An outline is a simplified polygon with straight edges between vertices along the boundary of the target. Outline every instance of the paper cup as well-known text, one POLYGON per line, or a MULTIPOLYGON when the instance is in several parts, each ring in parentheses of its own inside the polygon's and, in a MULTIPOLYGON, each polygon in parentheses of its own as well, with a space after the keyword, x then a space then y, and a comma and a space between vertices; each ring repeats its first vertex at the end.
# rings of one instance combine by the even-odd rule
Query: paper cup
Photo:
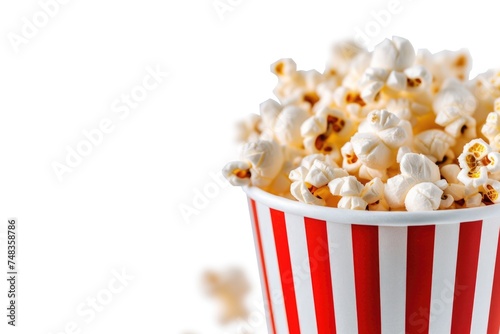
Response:
POLYGON ((386 334, 442 334, 449 333, 498 334, 500 326, 500 205, 458 210, 413 213, 407 212, 381 212, 355 211, 307 205, 269 194, 256 187, 244 188, 248 196, 270 334, 330 334, 335 333, 386 334))

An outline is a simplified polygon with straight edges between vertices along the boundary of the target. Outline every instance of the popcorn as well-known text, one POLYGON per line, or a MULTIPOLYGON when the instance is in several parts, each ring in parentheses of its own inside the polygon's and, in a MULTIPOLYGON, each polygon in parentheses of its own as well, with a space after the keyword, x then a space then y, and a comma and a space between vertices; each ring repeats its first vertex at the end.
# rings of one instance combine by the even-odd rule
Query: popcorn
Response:
POLYGON ((264 140, 245 144, 242 149, 240 161, 230 162, 223 169, 223 174, 228 179, 230 183, 237 186, 246 185, 251 185, 264 188, 270 186, 280 171, 284 163, 283 154, 281 149, 277 142, 264 140))
POLYGON ((455 80, 450 80, 442 86, 444 87, 436 96, 433 105, 434 111, 436 115, 435 123, 444 127, 445 131, 456 138, 462 135, 468 138, 472 138, 476 136, 476 121, 473 116, 477 104, 474 96, 463 84, 455 80))
POLYGON ((331 198, 332 194, 328 190, 328 186, 329 182, 337 178, 340 178, 349 175, 343 169, 337 168, 319 159, 315 159, 309 169, 303 166, 301 166, 291 171, 289 176, 292 181, 291 189, 291 193, 298 201, 309 204, 320 205, 325 205, 328 200, 334 200, 331 198))
POLYGON ((489 141, 489 144, 497 150, 500 150, 500 98, 496 98, 494 105, 494 111, 490 112, 487 117, 485 123, 482 127, 481 132, 489 141))
POLYGON ((415 52, 410 42, 403 38, 394 36, 392 40, 386 39, 375 47, 369 68, 367 68, 359 83, 362 88, 362 97, 367 101, 371 102, 378 99, 384 87, 396 92, 422 90, 431 84, 432 77, 425 67, 418 65, 414 65, 415 59, 415 52))
POLYGON ((423 154, 433 162, 442 163, 448 161, 452 161, 455 157, 455 156, 451 148, 455 143, 455 139, 445 132, 441 130, 433 129, 422 132, 415 136, 414 143, 413 143, 416 151, 423 154))
POLYGON ((423 66, 429 70, 432 75, 432 81, 431 90, 434 94, 439 92, 444 81, 448 78, 454 78, 463 81, 467 80, 472 66, 472 59, 468 49, 461 49, 457 51, 453 51, 445 50, 432 55, 428 49, 422 49, 417 52, 417 58, 416 63, 423 66))
POLYGON ((368 203, 368 210, 373 211, 387 211, 389 208, 388 204, 384 196, 384 184, 380 178, 376 177, 367 183, 366 183, 361 193, 361 198, 368 203))
POLYGON ((395 115, 385 110, 375 110, 368 115, 366 121, 359 125, 358 132, 351 139, 352 148, 356 156, 362 164, 370 168, 378 170, 384 170, 390 167, 396 163, 397 149, 401 146, 407 145, 411 139, 412 135, 411 126, 408 121, 402 121, 395 115))
POLYGON ((282 145, 286 145, 299 148, 302 147, 302 143, 303 139, 301 135, 301 126, 304 121, 309 117, 309 113, 305 110, 301 108, 296 106, 291 105, 283 108, 281 112, 276 118, 274 126, 274 132, 277 139, 282 145))
POLYGON ((408 98, 399 98, 397 99, 390 99, 387 105, 387 110, 392 113, 399 117, 400 119, 409 121, 412 125, 416 125, 417 121, 417 117, 420 117, 430 112, 431 110, 430 108, 422 104, 415 102, 408 98))
POLYGON ((431 182, 424 182, 417 184, 410 189, 406 195, 404 202, 407 211, 428 211, 437 210, 441 203, 441 197, 444 191, 431 182))
POLYGON ((319 96, 317 90, 318 85, 326 80, 317 70, 303 71, 297 71, 295 62, 290 59, 281 59, 271 65, 271 70, 278 78, 278 83, 274 90, 275 94, 283 105, 293 104, 304 108, 308 110, 312 108, 319 100, 319 96))
POLYGON ((409 211, 424 210, 436 210, 439 206, 441 196, 443 193, 439 186, 444 187, 447 185, 440 182, 440 174, 439 167, 425 156, 421 154, 411 153, 407 153, 403 158, 400 165, 401 174, 388 179, 385 189, 385 198, 391 208, 396 209, 404 207, 409 211), (422 184, 411 192, 409 191, 419 184, 422 184), (411 203, 417 199, 423 203, 411 203), (406 198, 409 192, 411 196, 408 200, 406 198))
POLYGON ((417 54, 408 40, 396 36, 381 42, 371 53, 348 40, 334 46, 323 74, 315 70, 299 70, 292 59, 284 58, 271 65, 271 70, 279 79, 274 91, 279 103, 270 99, 260 104, 260 115, 252 114, 239 124, 238 139, 245 142, 239 160, 227 164, 222 172, 234 186, 258 186, 271 193, 309 204, 357 210, 391 210, 424 211, 467 208, 500 203, 500 70, 490 70, 469 81, 472 61, 468 50, 444 51, 433 54, 426 50, 420 50, 417 54), (487 141, 477 137, 479 132, 487 141))
POLYGON ((353 176, 347 176, 343 177, 334 179, 328 183, 329 190, 334 195, 343 196, 338 203, 338 208, 357 210, 365 210, 368 204, 361 196, 363 189, 363 185, 353 176))
POLYGON ((311 153, 324 153, 328 154, 338 152, 338 145, 348 140, 354 129, 353 124, 349 119, 342 111, 328 108, 324 108, 315 115, 312 116, 302 123, 301 129, 301 133, 304 138, 304 146, 306 150, 311 153))
POLYGON ((500 153, 493 151, 492 147, 481 139, 475 139, 464 146, 463 153, 458 158, 459 164, 462 170, 460 172, 457 177, 466 186, 472 185, 474 187, 479 187, 485 184, 488 180, 489 173, 495 173, 500 171, 500 153))

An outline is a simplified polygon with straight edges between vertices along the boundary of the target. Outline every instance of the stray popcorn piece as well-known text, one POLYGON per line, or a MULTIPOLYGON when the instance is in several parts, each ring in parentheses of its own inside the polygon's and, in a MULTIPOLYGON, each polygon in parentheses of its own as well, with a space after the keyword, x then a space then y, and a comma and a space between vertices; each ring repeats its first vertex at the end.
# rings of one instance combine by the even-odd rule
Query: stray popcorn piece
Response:
POLYGON ((342 196, 336 207, 344 209, 361 210, 365 210, 368 204, 365 200, 361 197, 363 189, 363 185, 353 176, 347 176, 343 177, 334 179, 328 183, 328 187, 333 195, 342 196))
POLYGON ((245 299, 250 290, 248 280, 240 269, 230 268, 222 272, 207 271, 204 275, 203 280, 204 289, 208 294, 219 301, 222 307, 222 311, 219 319, 221 323, 227 323, 248 318, 249 312, 245 304, 245 299))
POLYGON ((456 138, 462 135, 468 138, 472 138, 476 136, 476 121, 473 116, 477 106, 477 102, 473 94, 461 83, 455 80, 450 80, 444 84, 443 89, 437 94, 433 103, 434 112, 436 113, 436 117, 435 121, 437 125, 443 126, 445 131, 456 138))
POLYGON ((493 151, 492 147, 481 139, 474 139, 464 146, 463 153, 458 158, 459 164, 462 170, 460 172, 457 177, 465 186, 479 187, 485 184, 489 177, 489 173, 495 173, 500 171, 500 153, 493 151))
POLYGON ((411 140, 412 134, 411 126, 408 121, 401 120, 395 115, 385 110, 375 110, 368 115, 366 120, 359 125, 358 131, 351 139, 352 148, 357 158, 364 165, 370 168, 378 170, 384 170, 390 167, 396 163, 397 153, 398 148, 402 146, 408 145, 411 140))
POLYGON ((282 150, 276 141, 259 140, 259 141, 245 144, 242 150, 240 161, 232 162, 228 163, 223 169, 223 175, 228 179, 230 183, 236 186, 251 185, 264 188, 270 186, 282 168, 284 161, 282 150))

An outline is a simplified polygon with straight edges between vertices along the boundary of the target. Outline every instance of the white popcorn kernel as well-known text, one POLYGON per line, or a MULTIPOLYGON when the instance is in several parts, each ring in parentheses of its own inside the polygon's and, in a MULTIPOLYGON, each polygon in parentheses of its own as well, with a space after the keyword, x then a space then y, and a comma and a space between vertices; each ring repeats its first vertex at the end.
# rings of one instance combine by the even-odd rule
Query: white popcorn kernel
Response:
POLYGON ((328 165, 335 168, 339 168, 338 167, 337 163, 333 160, 331 155, 317 154, 311 154, 304 157, 301 162, 301 166, 302 166, 308 169, 312 168, 314 161, 318 160, 323 162, 328 165))
POLYGON ((386 82, 386 85, 392 89, 396 90, 397 91, 401 91, 406 90, 407 86, 407 79, 406 75, 402 72, 400 72, 392 71, 389 75, 386 82))
POLYGON ((301 127, 301 134, 304 138, 304 146, 306 150, 311 153, 322 153, 329 154, 333 151, 339 151, 338 147, 348 140, 353 131, 354 127, 353 124, 343 112, 335 109, 324 108, 320 112, 304 121, 301 127))
POLYGON ((407 210, 411 212, 416 211, 428 211, 437 210, 441 203, 441 198, 444 192, 439 188, 432 182, 423 182, 416 185, 409 190, 405 198, 405 206, 407 210))
POLYGON ((444 85, 442 90, 437 94, 433 103, 433 107, 436 114, 435 123, 446 128, 444 130, 455 138, 462 135, 468 138, 476 137, 476 120, 472 116, 476 110, 477 102, 473 94, 467 89, 465 85, 455 80, 449 80, 444 85))
POLYGON ((303 122, 309 117, 309 113, 305 110, 299 107, 298 107, 292 105, 284 107, 280 114, 277 117, 274 126, 274 132, 277 139, 281 144, 296 147, 301 148, 303 144, 303 140, 300 129, 303 122))
POLYGON ((353 60, 359 55, 367 51, 353 40, 345 40, 332 45, 330 56, 326 65, 325 74, 343 77, 348 73, 351 66, 353 60))
POLYGON ((333 195, 344 196, 360 196, 363 190, 364 186, 353 176, 344 175, 346 176, 336 178, 331 180, 328 184, 330 191, 333 195))
POLYGON ((250 173, 251 185, 261 187, 265 187, 269 186, 280 172, 284 163, 284 159, 282 150, 278 143, 274 141, 262 140, 245 144, 242 148, 240 160, 247 162, 250 166, 250 173))
POLYGON ((337 207, 342 209, 359 210, 366 210, 368 203, 361 198, 356 196, 343 196, 339 201, 337 207))
POLYGON ((366 69, 366 70, 360 79, 359 85, 361 90, 361 96, 362 100, 370 103, 375 102, 379 99, 381 91, 385 84, 390 72, 380 68, 375 68, 371 67, 366 69))
POLYGON ((451 149, 456 143, 455 139, 444 131, 436 129, 433 129, 422 132, 415 136, 414 143, 414 147, 417 153, 423 154, 428 157, 431 161, 436 162, 443 162, 446 160, 450 161, 456 157, 451 149))
POLYGON ((343 158, 342 161, 342 168, 343 168, 351 174, 357 173, 361 165, 361 160, 357 157, 355 153, 351 142, 347 142, 342 146, 341 150, 341 154, 343 158))
POLYGON ((349 70, 346 74, 342 81, 342 86, 347 87, 350 89, 358 89, 358 84, 365 71, 369 67, 371 59, 371 53, 366 52, 362 52, 353 59, 349 70))
POLYGON ((386 169, 378 170, 380 169, 375 169, 368 167, 365 165, 361 165, 359 169, 358 174, 359 178, 363 180, 371 180, 375 178, 379 178, 383 181, 386 181, 388 177, 387 171, 386 169))
POLYGON ((452 207, 454 203, 455 202, 453 197, 447 194, 443 193, 439 207, 439 209, 448 209, 452 207))
POLYGON ((388 179, 384 191, 384 197, 391 209, 396 209, 403 208, 405 199, 407 194, 412 187, 418 183, 413 177, 399 174, 395 176, 388 179))
POLYGON ((294 198, 303 203, 323 206, 326 204, 325 200, 321 198, 315 197, 306 184, 306 183, 298 181, 299 182, 294 182, 291 184, 290 191, 294 198))
POLYGON ((380 178, 374 178, 366 184, 365 185, 360 195, 367 203, 371 204, 381 200, 384 196, 384 184, 380 178))
POLYGON ((359 159, 362 164, 374 169, 378 169, 380 170, 389 168, 396 160, 397 154, 386 145, 384 143, 376 134, 370 133, 361 133, 357 132, 351 139, 352 146, 356 157, 359 159))
POLYGON ((482 205, 483 195, 479 192, 478 187, 468 186, 465 187, 464 207, 470 208, 473 207, 478 207, 482 205))
POLYGON ((300 166, 290 171, 289 175, 289 179, 292 181, 303 181, 305 178, 309 170, 309 169, 303 166, 300 166))
POLYGON ((422 66, 417 65, 408 68, 404 70, 404 74, 406 79, 406 84, 405 89, 411 91, 426 88, 431 84, 432 80, 432 76, 426 68, 422 66))
POLYGON ((454 201, 459 201, 464 199, 465 197, 465 186, 462 184, 456 183, 452 183, 451 185, 450 183, 446 189, 444 189, 444 195, 446 195, 453 198, 454 201))
POLYGON ((397 116, 385 110, 373 110, 367 117, 366 121, 360 124, 357 132, 351 139, 352 146, 355 154, 361 161, 361 163, 372 169, 382 170, 388 168, 396 163, 397 153, 398 148, 410 144, 412 133, 410 122, 400 120, 397 116))
POLYGON ((292 76, 296 73, 296 64, 292 59, 288 58, 284 58, 277 61, 271 65, 271 72, 278 76, 278 78, 288 78, 292 76))
POLYGON ((402 71, 413 64, 415 60, 415 52, 413 47, 408 40, 397 36, 393 36, 392 40, 386 39, 376 46, 373 52, 372 58, 370 66, 372 67, 381 68, 388 70, 402 71))
POLYGON ((222 173, 227 180, 234 186, 245 186, 250 184, 251 180, 251 174, 250 169, 251 167, 249 163, 242 161, 234 161, 226 164, 223 169, 222 173))
POLYGON ((272 99, 268 99, 259 105, 260 115, 262 119, 263 123, 269 127, 273 126, 275 121, 282 109, 282 107, 279 103, 272 99))
POLYGON ((425 156, 421 154, 409 153, 404 156, 400 164, 401 174, 413 177, 415 179, 420 182, 436 182, 440 180, 440 172, 439 167, 425 156))
POLYGON ((328 184, 330 191, 333 195, 342 196, 342 197, 338 203, 338 208, 350 209, 359 210, 365 210, 368 204, 364 199, 360 197, 364 187, 354 176, 344 176, 346 177, 337 178, 332 180, 328 184))
POLYGON ((445 165, 440 168, 441 173, 442 177, 444 177, 448 183, 452 184, 453 183, 459 183, 457 177, 460 171, 460 169, 459 165, 455 164, 448 164, 450 165, 445 165))
POLYGON ((398 149, 397 154, 397 160, 396 158, 397 163, 400 163, 405 155, 409 153, 413 153, 413 152, 410 147, 406 146, 402 146, 398 149))
POLYGON ((324 162, 319 160, 315 160, 312 167, 308 172, 304 179, 304 181, 318 188, 323 186, 327 184, 332 180, 336 178, 347 176, 348 174, 346 171, 340 168, 335 168, 329 165, 324 162))
POLYGON ((468 80, 470 71, 472 67, 472 59, 468 49, 462 49, 455 51, 444 50, 434 54, 425 49, 417 51, 417 64, 422 65, 430 71, 432 75, 432 80, 431 91, 435 93, 439 92, 444 81, 448 78, 454 78, 463 81, 468 80))
MULTIPOLYGON (((410 190, 417 185, 421 183, 431 183, 442 192, 438 185, 443 187, 447 184, 440 184, 440 174, 439 167, 425 156, 421 154, 409 153, 404 155, 400 165, 401 174, 395 176, 388 179, 384 191, 385 198, 390 206, 391 208, 398 209, 406 205, 405 199, 410 190)), ((417 196, 418 191, 415 192, 414 196, 417 196)))
POLYGON ((261 117, 256 114, 248 114, 242 121, 237 122, 236 127, 236 140, 239 142, 257 141, 259 139, 261 132, 260 128, 261 122, 261 117))

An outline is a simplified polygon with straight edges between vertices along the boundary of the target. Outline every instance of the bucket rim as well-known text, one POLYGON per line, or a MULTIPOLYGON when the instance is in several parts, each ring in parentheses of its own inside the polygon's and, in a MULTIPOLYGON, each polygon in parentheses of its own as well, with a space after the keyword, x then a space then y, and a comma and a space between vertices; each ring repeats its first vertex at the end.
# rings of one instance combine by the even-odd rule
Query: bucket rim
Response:
POLYGON ((298 202, 287 198, 272 194, 254 186, 244 186, 243 190, 249 198, 270 208, 274 209, 298 216, 311 218, 324 221, 346 224, 381 226, 415 226, 456 224, 465 222, 482 221, 486 219, 495 217, 500 218, 500 204, 496 204, 473 208, 413 212, 401 211, 363 211, 326 207, 298 202))

